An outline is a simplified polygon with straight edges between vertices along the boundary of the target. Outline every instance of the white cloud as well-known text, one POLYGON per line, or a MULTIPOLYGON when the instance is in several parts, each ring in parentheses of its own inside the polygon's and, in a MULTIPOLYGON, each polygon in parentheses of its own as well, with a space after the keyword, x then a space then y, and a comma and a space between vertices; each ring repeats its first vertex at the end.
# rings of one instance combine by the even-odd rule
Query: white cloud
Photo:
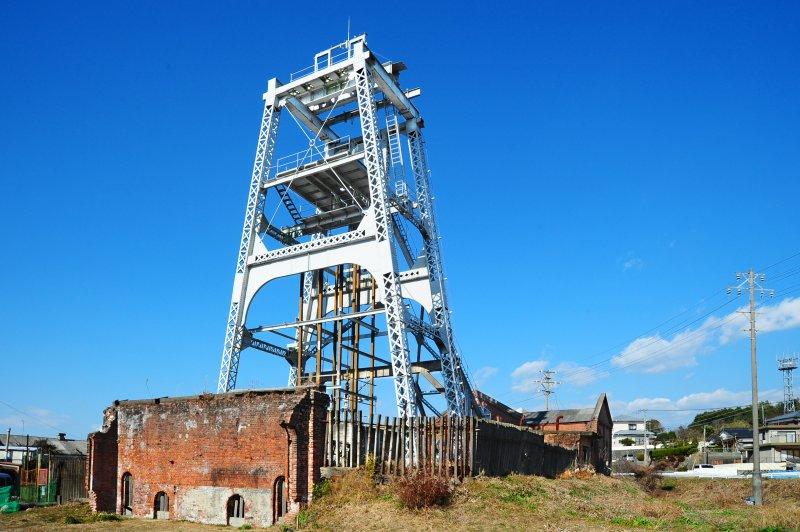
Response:
POLYGON ((548 364, 548 360, 535 360, 526 362, 519 366, 511 373, 512 379, 512 390, 521 393, 527 393, 535 391, 539 385, 536 381, 541 377, 540 372, 546 368, 548 364))
POLYGON ((641 270, 644 265, 644 261, 639 257, 631 250, 622 261, 622 271, 626 272, 630 270, 641 270))
MULTIPOLYGON (((555 372, 554 380, 577 387, 585 386, 608 376, 608 372, 585 366, 581 366, 573 362, 562 362, 552 368, 555 372)), ((541 371, 549 367, 549 360, 534 360, 523 363, 512 372, 512 390, 523 393, 529 393, 538 390, 540 385, 537 381, 541 379, 541 371)))
MULTIPOLYGON (((641 417, 644 413, 649 418, 659 419, 664 425, 673 426, 689 423, 701 410, 746 405, 751 401, 751 390, 733 391, 721 388, 708 392, 699 392, 685 395, 675 400, 664 397, 646 398, 648 397, 637 398, 630 401, 610 400, 610 406, 613 418, 632 417, 641 417)), ((759 399, 773 402, 782 399, 782 389, 766 389, 759 394, 759 399)))
MULTIPOLYGON (((612 366, 648 373, 658 373, 697 365, 697 356, 710 352, 717 346, 728 344, 732 339, 748 335, 742 329, 746 328, 748 320, 743 307, 721 318, 711 316, 697 329, 686 329, 670 338, 665 338, 658 334, 637 338, 611 360, 612 366)), ((760 307, 756 322, 759 332, 766 333, 800 327, 800 298, 788 298, 774 305, 760 307)))
POLYGON ((473 373, 473 379, 476 385, 479 387, 483 386, 486 382, 498 372, 498 368, 490 366, 485 366, 480 368, 473 373))

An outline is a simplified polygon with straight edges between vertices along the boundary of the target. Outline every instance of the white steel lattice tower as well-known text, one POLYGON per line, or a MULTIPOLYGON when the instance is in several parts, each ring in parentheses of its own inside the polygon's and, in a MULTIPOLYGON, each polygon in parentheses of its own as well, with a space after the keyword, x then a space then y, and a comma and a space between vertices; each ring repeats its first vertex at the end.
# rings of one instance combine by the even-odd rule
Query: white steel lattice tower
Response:
POLYGON ((784 412, 786 413, 795 411, 795 403, 793 391, 793 370, 797 368, 797 356, 778 358, 778 369, 782 372, 784 383, 784 400, 783 398, 784 412))
POLYGON ((218 392, 227 392, 236 386, 241 352, 248 347, 282 357, 290 364, 289 385, 324 384, 330 388, 336 408, 357 409, 360 403, 375 404, 375 378, 393 378, 398 416, 448 413, 460 416, 476 413, 470 382, 455 344, 448 306, 420 112, 412 102, 421 90, 400 88, 399 75, 406 65, 398 62, 379 62, 366 44, 366 35, 361 35, 316 54, 313 65, 294 74, 284 84, 273 77, 268 83, 237 262, 219 375, 218 392), (296 312, 283 322, 249 325, 248 312, 261 287, 288 276, 298 278, 296 312), (279 123, 283 112, 299 128, 292 128, 301 151, 275 159, 279 123), (273 344, 274 338, 283 338, 284 345, 273 344))

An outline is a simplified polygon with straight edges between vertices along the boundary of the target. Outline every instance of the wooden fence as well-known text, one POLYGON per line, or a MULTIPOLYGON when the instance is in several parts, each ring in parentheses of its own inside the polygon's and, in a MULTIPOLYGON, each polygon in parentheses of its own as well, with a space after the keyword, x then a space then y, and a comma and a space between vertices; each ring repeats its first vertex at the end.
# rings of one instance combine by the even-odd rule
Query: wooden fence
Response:
POLYGON ((554 476, 570 467, 575 461, 576 451, 544 443, 542 435, 521 427, 471 417, 413 418, 398 418, 379 416, 365 420, 361 412, 329 412, 325 444, 325 466, 351 468, 365 465, 368 455, 373 457, 377 474, 402 476, 420 470, 433 474, 462 479, 476 474, 499 475, 518 473, 554 476))

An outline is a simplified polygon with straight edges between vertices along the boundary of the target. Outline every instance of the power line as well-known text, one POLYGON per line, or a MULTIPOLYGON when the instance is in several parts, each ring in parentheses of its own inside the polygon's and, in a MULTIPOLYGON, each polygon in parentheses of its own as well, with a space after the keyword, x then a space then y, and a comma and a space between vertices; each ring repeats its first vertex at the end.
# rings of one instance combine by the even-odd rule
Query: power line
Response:
POLYGON ((51 425, 47 422, 37 416, 35 416, 24 411, 9 404, 4 401, 0 400, 0 403, 13 410, 35 420, 38 420, 40 423, 57 431, 61 430, 60 429, 51 425))
POLYGON ((777 265, 781 264, 790 260, 796 257, 800 256, 800 251, 797 252, 790 256, 780 260, 763 268, 762 267, 762 271, 765 271, 777 265))

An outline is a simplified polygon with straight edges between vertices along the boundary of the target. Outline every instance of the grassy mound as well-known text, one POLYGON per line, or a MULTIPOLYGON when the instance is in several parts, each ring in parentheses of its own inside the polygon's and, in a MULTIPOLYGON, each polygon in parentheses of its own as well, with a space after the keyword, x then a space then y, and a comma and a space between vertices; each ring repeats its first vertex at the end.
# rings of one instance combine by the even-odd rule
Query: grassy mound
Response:
POLYGON ((621 479, 598 476, 586 479, 576 478, 550 480, 545 478, 516 475, 500 478, 478 477, 454 488, 449 505, 411 509, 401 501, 399 483, 375 484, 367 474, 354 472, 326 484, 325 493, 300 515, 299 528, 396 529, 426 530, 507 528, 514 529, 616 529, 649 528, 679 530, 797 530, 800 524, 800 481, 788 480, 765 481, 765 499, 768 504, 760 508, 745 505, 744 500, 750 493, 750 482, 743 479, 688 479, 658 478, 655 489, 646 488, 634 479, 621 479))

